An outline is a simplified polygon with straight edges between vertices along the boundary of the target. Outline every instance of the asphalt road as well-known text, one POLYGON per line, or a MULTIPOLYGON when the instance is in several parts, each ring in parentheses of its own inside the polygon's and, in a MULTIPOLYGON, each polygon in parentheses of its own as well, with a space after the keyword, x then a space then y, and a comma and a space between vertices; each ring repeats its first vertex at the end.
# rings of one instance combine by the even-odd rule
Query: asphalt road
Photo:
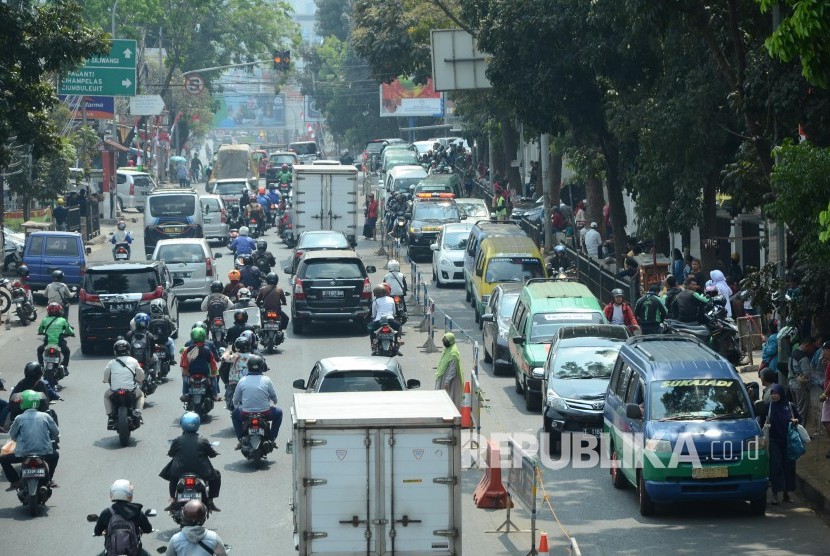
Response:
MULTIPOLYGON (((182 412, 178 375, 150 396, 144 412, 145 425, 133 433, 129 446, 121 449, 114 431, 107 431, 102 402, 102 373, 109 356, 84 357, 76 339, 70 339, 72 374, 63 381, 62 401, 55 406, 61 421, 61 461, 56 474, 58 487, 39 517, 30 518, 12 493, 0 491, 0 536, 4 547, 25 547, 26 552, 49 554, 93 554, 101 551, 103 539, 91 537, 92 527, 84 518, 88 513, 99 512, 108 505, 108 487, 116 478, 129 478, 135 486, 135 501, 160 510, 153 523, 157 531, 143 539, 150 552, 162 545, 179 529, 161 509, 167 504, 167 483, 157 476, 167 460, 168 441, 179 434, 177 421, 182 412)), ((746 508, 734 505, 664 508, 656 518, 640 518, 633 490, 614 491, 606 469, 576 469, 568 466, 558 470, 544 469, 545 488, 564 528, 577 539, 584 554, 636 553, 641 554, 692 553, 813 554, 826 553, 830 535, 824 522, 801 503, 770 508, 765 518, 750 517, 746 508)), ((280 352, 266 357, 286 417, 279 438, 279 450, 270 455, 267 467, 258 470, 233 449, 235 443, 228 413, 218 405, 200 431, 212 441, 218 441, 220 455, 213 463, 223 474, 222 495, 216 502, 223 512, 213 514, 206 525, 218 531, 234 555, 293 554, 292 521, 289 505, 292 478, 289 457, 283 452, 291 430, 288 415, 294 378, 306 378, 315 361, 326 356, 367 354, 368 338, 336 327, 321 327, 297 339, 290 330, 280 352)), ((529 533, 488 534, 504 521, 504 510, 475 510, 471 495, 483 472, 472 468, 463 474, 463 533, 465 554, 526 554, 530 548, 529 533)), ((494 377, 489 366, 482 363, 480 377, 492 408, 482 416, 484 433, 537 433, 541 425, 541 416, 525 411, 509 377, 494 377)), ((0 331, 0 352, 4 355, 3 378, 14 385, 39 343, 34 327, 20 328, 14 318, 11 330, 0 331)), ((437 354, 425 354, 416 348, 425 342, 425 335, 414 330, 417 320, 413 318, 407 328, 402 363, 406 377, 420 379, 424 388, 430 388, 437 354)), ((464 303, 463 290, 429 288, 430 295, 453 316, 455 325, 478 337, 471 310, 464 303)), ((555 553, 563 553, 564 537, 545 506, 540 502, 538 529, 548 531, 555 553)), ((266 237, 281 269, 290 253, 270 230, 266 237)), ((181 306, 183 331, 203 316, 195 302, 181 306)), ((360 241, 358 251, 371 264, 383 263, 376 255, 377 243, 360 241)), ((511 519, 525 529, 530 525, 527 512, 518 508, 511 519)), ((110 250, 99 245, 90 261, 109 261, 110 250)), ((218 274, 224 279, 231 265, 231 256, 218 260, 218 274)), ((472 365, 470 348, 461 348, 466 368, 472 365)), ((140 236, 140 219, 130 227, 140 236)), ((428 265, 423 265, 425 280, 430 276, 428 265)), ((287 277, 280 272, 281 285, 287 285, 287 277)), ((439 329, 444 324, 440 314, 436 319, 439 329)), ((218 245, 213 251, 228 252, 218 245)), ((78 310, 72 309, 73 324, 78 310)))

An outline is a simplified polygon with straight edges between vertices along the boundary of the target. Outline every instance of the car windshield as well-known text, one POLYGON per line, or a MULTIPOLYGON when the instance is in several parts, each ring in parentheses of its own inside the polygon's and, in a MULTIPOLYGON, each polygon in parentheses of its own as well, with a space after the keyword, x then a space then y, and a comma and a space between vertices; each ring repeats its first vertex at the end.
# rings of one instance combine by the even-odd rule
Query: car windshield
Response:
POLYGON ((456 221, 460 220, 459 213, 457 208, 454 203, 418 202, 413 206, 413 220, 430 221, 456 221))
POLYGON ((133 181, 135 186, 144 188, 145 187, 154 187, 155 184, 149 176, 134 176, 133 181))
POLYGON ((247 190, 248 188, 246 182, 230 182, 226 183, 217 183, 214 189, 214 194, 225 195, 241 195, 243 190, 247 190))
POLYGON ((651 419, 661 420, 736 419, 750 417, 750 413, 743 387, 738 380, 730 379, 682 379, 655 381, 650 386, 650 412, 651 419))
POLYGON ((510 319, 519 298, 519 292, 514 294, 503 294, 501 297, 499 307, 499 314, 503 318, 510 319))
POLYGON ((382 150, 384 146, 384 142, 372 142, 368 143, 365 149, 368 153, 378 153, 382 150))
POLYGON ((416 185, 422 181, 424 177, 418 177, 414 178, 399 178, 394 181, 394 191, 403 191, 408 192, 411 185, 416 185))
POLYGON ((296 249, 323 248, 349 249, 348 240, 341 234, 327 234, 303 234, 300 239, 296 249))
POLYGON ((302 279, 307 280, 332 279, 359 279, 365 277, 362 268, 358 262, 354 261, 312 260, 306 262, 306 267, 302 279))
POLYGON ((497 257, 491 259, 488 264, 485 276, 485 281, 490 283, 497 282, 522 282, 531 278, 543 277, 543 269, 540 259, 531 257, 497 257))
POLYGON ((399 391, 403 390, 402 384, 396 375, 390 372, 378 371, 334 371, 325 375, 317 392, 355 392, 378 391, 399 391))
POLYGON ((191 194, 185 195, 166 195, 153 196, 149 197, 150 216, 169 216, 182 217, 193 216, 195 210, 196 196, 191 194))
POLYGON ((89 269, 84 278, 83 288, 87 293, 97 295, 110 294, 145 293, 154 292, 159 285, 157 281, 155 272, 151 269, 141 269, 133 271, 113 271, 97 272, 93 269, 89 269))
POLYGON ((600 324, 604 322, 604 315, 600 312, 586 312, 582 313, 549 313, 535 314, 531 324, 530 343, 540 343, 550 341, 552 338, 562 326, 578 324, 600 324))
POLYGON ((169 264, 176 263, 189 263, 204 262, 205 260, 203 249, 200 245, 188 244, 168 244, 159 246, 156 259, 164 261, 169 264))
POLYGON ((465 212, 468 217, 488 217, 489 213, 486 204, 471 202, 457 201, 456 202, 465 212))
POLYGON ((444 233, 443 244, 443 248, 447 250, 462 250, 466 249, 467 244, 469 237, 469 232, 465 230, 460 231, 452 231, 444 233))
POLYGON ((552 367, 552 377, 564 379, 610 378, 622 341, 616 346, 590 347, 561 347, 557 350, 552 367))
POLYGON ((290 155, 282 155, 271 155, 269 158, 269 162, 271 166, 280 166, 280 168, 282 164, 287 164, 291 167, 294 163, 294 157, 290 155))
POLYGON ((294 151, 298 155, 313 155, 317 153, 317 148, 316 143, 294 143, 290 144, 289 148, 294 151))

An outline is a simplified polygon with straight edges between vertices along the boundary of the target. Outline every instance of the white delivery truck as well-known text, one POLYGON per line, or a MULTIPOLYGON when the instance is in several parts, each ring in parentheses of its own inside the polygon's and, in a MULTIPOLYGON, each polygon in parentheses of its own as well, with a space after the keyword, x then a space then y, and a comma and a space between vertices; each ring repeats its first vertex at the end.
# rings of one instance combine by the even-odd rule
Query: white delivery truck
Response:
POLYGON ((461 455, 460 414, 445 391, 390 391, 386 392, 296 393, 291 413, 293 436, 289 449, 293 459, 293 493, 291 504, 294 521, 294 543, 301 556, 324 554, 380 556, 427 554, 438 556, 461 555, 461 455))
POLYGON ((293 204, 291 218, 295 239, 304 231, 317 230, 335 230, 344 233, 352 245, 356 246, 359 207, 357 169, 353 166, 338 165, 294 165, 293 170, 293 182, 292 186, 293 204))

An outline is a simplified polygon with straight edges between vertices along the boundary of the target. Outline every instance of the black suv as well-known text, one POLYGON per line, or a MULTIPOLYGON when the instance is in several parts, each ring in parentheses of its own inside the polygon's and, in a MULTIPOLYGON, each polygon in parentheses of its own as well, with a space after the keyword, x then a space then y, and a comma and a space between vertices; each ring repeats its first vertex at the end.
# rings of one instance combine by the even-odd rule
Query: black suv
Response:
POLYGON ((305 326, 313 321, 352 322, 364 331, 369 318, 372 295, 368 274, 376 271, 374 266, 366 266, 354 251, 346 250, 325 250, 307 253, 299 263, 292 285, 292 300, 291 317, 294 334, 302 333, 305 326))
POLYGON ((179 313, 178 300, 172 288, 183 283, 181 279, 172 279, 167 267, 163 261, 143 262, 107 263, 94 265, 87 268, 79 293, 79 334, 82 353, 87 354, 93 353, 96 344, 112 345, 118 336, 126 334, 129 330, 129 324, 134 315, 140 312, 150 314, 150 303, 155 299, 165 299, 169 313, 176 327, 172 335, 174 339, 178 336, 179 313))
POLYGON ((278 175, 281 171, 282 164, 287 164, 290 171, 294 165, 299 163, 297 155, 292 152, 285 151, 283 152, 273 152, 268 155, 268 165, 265 172, 265 181, 267 186, 273 183, 278 183, 278 175))

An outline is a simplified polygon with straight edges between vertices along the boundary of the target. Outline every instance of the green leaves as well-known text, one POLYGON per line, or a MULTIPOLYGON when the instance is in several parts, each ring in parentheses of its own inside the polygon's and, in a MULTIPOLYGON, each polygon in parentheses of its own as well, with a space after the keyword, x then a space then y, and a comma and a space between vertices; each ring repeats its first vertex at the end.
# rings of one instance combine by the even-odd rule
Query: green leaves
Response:
POLYGON ((824 210, 819 213, 819 222, 820 226, 819 233, 819 238, 821 242, 827 243, 830 239, 830 203, 828 203, 828 208, 824 210))
POLYGON ((782 16, 779 26, 765 41, 764 45, 771 56, 786 62, 798 58, 802 68, 802 74, 808 81, 825 89, 830 88, 830 14, 830 7, 824 0, 757 0, 763 11, 771 11, 776 5, 781 6, 782 16))

